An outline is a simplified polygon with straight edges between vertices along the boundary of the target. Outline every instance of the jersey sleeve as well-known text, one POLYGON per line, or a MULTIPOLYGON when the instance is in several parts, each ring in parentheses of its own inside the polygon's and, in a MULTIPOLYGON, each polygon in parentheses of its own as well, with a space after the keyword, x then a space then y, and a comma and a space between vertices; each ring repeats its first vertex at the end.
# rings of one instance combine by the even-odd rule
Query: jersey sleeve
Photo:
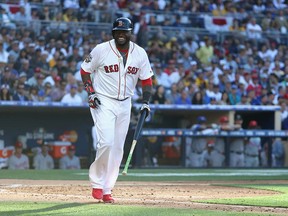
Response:
POLYGON ((81 67, 84 71, 88 73, 92 73, 95 72, 98 66, 98 61, 100 57, 99 55, 101 54, 101 50, 100 46, 96 46, 89 54, 90 55, 86 56, 85 60, 82 62, 81 67))
POLYGON ((139 79, 141 80, 145 80, 153 76, 154 75, 153 71, 151 67, 150 60, 149 62, 148 56, 145 50, 143 48, 142 51, 141 55, 143 56, 141 64, 139 79))

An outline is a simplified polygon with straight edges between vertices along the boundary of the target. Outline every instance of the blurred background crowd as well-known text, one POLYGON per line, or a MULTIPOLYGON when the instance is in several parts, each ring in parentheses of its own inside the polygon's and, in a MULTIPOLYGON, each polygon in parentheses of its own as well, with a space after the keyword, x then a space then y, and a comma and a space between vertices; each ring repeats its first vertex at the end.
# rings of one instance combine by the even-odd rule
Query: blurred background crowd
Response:
MULTIPOLYGON (((288 8, 285 0, 258 0, 252 1, 230 0, 140 0, 134 1, 123 0, 2 0, 0 6, 0 84, 1 88, 0 100, 61 102, 66 103, 87 103, 87 94, 83 88, 79 71, 82 61, 98 43, 111 39, 111 27, 115 18, 122 16, 130 17, 134 23, 133 40, 146 49, 155 74, 153 78, 155 90, 151 103, 158 104, 200 104, 223 105, 280 105, 282 112, 283 128, 288 128, 287 119, 288 114, 286 106, 288 97, 288 40, 287 31, 288 25, 287 16, 288 8)), ((136 103, 141 96, 141 88, 136 88, 134 99, 136 103)))

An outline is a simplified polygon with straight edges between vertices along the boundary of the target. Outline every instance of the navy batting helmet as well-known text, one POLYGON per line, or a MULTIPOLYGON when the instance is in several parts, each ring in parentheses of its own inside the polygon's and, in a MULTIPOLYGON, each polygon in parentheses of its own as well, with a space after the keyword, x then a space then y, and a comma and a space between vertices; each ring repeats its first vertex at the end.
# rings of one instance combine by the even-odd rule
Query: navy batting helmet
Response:
POLYGON ((127 31, 131 31, 133 29, 133 25, 131 20, 129 18, 123 17, 119 17, 121 18, 118 18, 114 21, 113 26, 113 27, 112 31, 117 30, 127 31))
POLYGON ((197 123, 206 122, 206 117, 204 116, 198 116, 197 121, 199 122, 197 123))

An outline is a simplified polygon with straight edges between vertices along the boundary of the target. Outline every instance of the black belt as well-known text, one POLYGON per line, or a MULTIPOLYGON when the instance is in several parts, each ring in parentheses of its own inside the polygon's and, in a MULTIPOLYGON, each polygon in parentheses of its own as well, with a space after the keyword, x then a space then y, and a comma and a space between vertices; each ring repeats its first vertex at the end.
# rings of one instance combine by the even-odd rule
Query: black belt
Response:
POLYGON ((248 156, 253 157, 258 157, 258 155, 245 154, 248 156))
POLYGON ((202 152, 194 151, 191 152, 198 154, 202 154, 202 152))
POLYGON ((243 152, 241 151, 229 151, 232 153, 239 154, 243 154, 243 152))
POLYGON ((127 97, 123 99, 118 99, 114 98, 115 100, 120 101, 124 101, 128 99, 130 97, 127 97))

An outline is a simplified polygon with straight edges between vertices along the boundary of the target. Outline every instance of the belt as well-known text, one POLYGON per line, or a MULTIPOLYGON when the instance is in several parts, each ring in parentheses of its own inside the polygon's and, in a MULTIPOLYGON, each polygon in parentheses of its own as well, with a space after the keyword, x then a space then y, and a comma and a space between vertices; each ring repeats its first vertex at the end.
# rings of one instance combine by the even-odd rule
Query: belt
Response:
POLYGON ((246 156, 254 157, 258 157, 257 153, 256 156, 254 153, 253 155, 251 154, 246 154, 246 156))
POLYGON ((239 154, 243 154, 243 152, 241 151, 229 151, 232 153, 239 154))
POLYGON ((128 99, 130 97, 125 97, 127 98, 121 99, 112 98, 118 101, 124 101, 128 99))
POLYGON ((202 154, 202 152, 194 151, 192 151, 193 153, 198 154, 202 154))

